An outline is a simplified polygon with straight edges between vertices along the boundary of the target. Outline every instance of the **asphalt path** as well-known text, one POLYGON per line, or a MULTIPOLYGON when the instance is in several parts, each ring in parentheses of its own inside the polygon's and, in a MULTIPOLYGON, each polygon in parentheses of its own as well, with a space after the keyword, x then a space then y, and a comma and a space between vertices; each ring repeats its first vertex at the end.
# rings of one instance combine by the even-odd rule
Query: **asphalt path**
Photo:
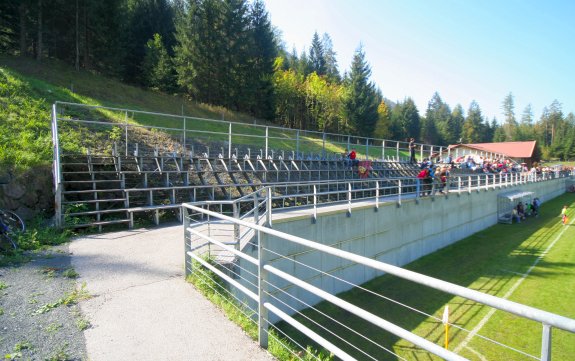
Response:
POLYGON ((73 267, 80 274, 79 283, 86 283, 86 288, 93 298, 81 302, 80 307, 93 326, 85 331, 88 358, 92 361, 129 360, 273 360, 272 356, 262 349, 236 325, 227 319, 223 313, 204 297, 190 284, 184 281, 184 254, 183 229, 181 225, 160 228, 135 230, 93 235, 75 239, 70 245, 73 267))

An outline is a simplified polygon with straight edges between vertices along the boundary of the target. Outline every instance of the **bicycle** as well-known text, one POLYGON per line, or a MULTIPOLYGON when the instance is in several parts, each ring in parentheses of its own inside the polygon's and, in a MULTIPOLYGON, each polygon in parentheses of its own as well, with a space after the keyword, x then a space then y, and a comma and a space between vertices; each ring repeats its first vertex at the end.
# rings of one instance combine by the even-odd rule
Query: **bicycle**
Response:
POLYGON ((25 231, 25 224, 21 218, 15 213, 10 211, 0 209, 0 250, 2 253, 15 250, 17 249, 17 244, 13 239, 13 235, 17 233, 25 231))

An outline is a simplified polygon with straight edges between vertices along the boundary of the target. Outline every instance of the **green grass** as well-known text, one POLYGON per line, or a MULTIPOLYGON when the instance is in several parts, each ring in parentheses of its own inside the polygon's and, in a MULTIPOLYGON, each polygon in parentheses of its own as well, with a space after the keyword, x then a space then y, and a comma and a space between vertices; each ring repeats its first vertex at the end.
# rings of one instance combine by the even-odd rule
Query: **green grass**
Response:
MULTIPOLYGON (((570 213, 575 214, 575 195, 567 194, 543 204, 540 217, 532 218, 520 224, 494 226, 407 265, 407 269, 500 297, 504 296, 523 274, 527 272, 544 250, 565 230, 560 239, 546 256, 540 261, 527 278, 510 296, 510 300, 575 319, 575 288, 573 282, 575 278, 575 248, 572 243, 575 238, 575 226, 563 226, 558 215, 563 204, 570 204, 570 213)), ((382 298, 378 298, 356 289, 339 296, 440 346, 444 344, 444 328, 440 321, 445 304, 450 306, 450 322, 470 330, 487 314, 490 308, 388 275, 370 281, 363 287, 434 316, 435 318, 421 315, 382 298)), ((498 310, 478 333, 536 356, 540 355, 541 325, 531 321, 527 321, 498 310)), ((317 308, 373 339, 376 343, 392 350, 408 360, 438 359, 362 320, 326 303, 320 303, 317 308)), ((490 360, 525 360, 525 357, 475 337, 461 353, 463 357, 478 359, 477 352, 490 360)), ((307 309, 305 314, 352 342, 362 344, 362 348, 378 359, 395 359, 380 348, 363 340, 353 333, 307 309)), ((575 355, 575 334, 555 330, 553 336, 553 360, 573 360, 575 355)), ((450 349, 454 349, 463 341, 467 334, 452 327, 450 333, 450 349)), ((353 351, 346 349, 360 359, 369 359, 353 351)), ((300 317, 301 322, 312 327, 308 321, 300 317)), ((342 348, 347 349, 340 341, 336 341, 342 348)), ((290 327, 282 326, 290 333, 290 327)), ((300 339, 305 345, 308 340, 300 339)))
MULTIPOLYGON (((228 122, 207 122, 200 119, 222 119, 239 123, 233 125, 232 147, 250 147, 254 155, 265 148, 265 128, 255 126, 253 117, 221 108, 193 102, 182 96, 155 92, 124 84, 118 81, 85 71, 76 72, 73 68, 54 60, 46 59, 42 64, 31 59, 0 55, 0 117, 3 121, 0 127, 0 164, 23 169, 49 164, 52 159, 50 116, 51 105, 56 101, 120 108, 186 116, 187 139, 209 138, 210 142, 228 142, 228 122)), ((144 131, 130 142, 146 142, 170 147, 166 135, 181 137, 182 119, 157 115, 99 109, 72 108, 61 105, 65 116, 86 119, 155 126, 177 129, 173 131, 164 131, 164 136, 157 132, 144 131)), ((112 141, 122 139, 122 126, 73 126, 69 123, 60 130, 61 145, 64 151, 72 153, 83 152, 89 149, 110 153, 112 141)), ((296 130, 270 128, 268 147, 277 151, 296 151, 319 154, 324 150, 329 154, 344 154, 347 149, 346 140, 337 142, 328 138, 324 146, 320 135, 316 136, 302 131, 302 135, 296 143, 296 130)), ((372 158, 381 158, 381 147, 370 146, 368 155, 372 158)), ((356 145, 358 157, 363 158, 366 153, 365 145, 356 145)), ((385 156, 396 156, 396 149, 386 149, 385 156)), ((401 151, 400 156, 407 157, 407 152, 401 151)), ((267 125, 258 119, 257 124, 267 125)))
MULTIPOLYGON (((240 304, 226 291, 222 292, 225 288, 221 280, 210 271, 202 267, 199 263, 194 261, 193 267, 196 271, 186 279, 193 284, 204 296, 221 309, 229 319, 241 327, 248 336, 254 340, 258 340, 258 332, 257 323, 252 319, 253 313, 244 306, 240 304)), ((310 347, 305 350, 301 350, 295 345, 283 337, 279 336, 275 330, 271 329, 268 344, 268 351, 279 360, 301 360, 329 361, 334 358, 325 351, 318 351, 310 347)))

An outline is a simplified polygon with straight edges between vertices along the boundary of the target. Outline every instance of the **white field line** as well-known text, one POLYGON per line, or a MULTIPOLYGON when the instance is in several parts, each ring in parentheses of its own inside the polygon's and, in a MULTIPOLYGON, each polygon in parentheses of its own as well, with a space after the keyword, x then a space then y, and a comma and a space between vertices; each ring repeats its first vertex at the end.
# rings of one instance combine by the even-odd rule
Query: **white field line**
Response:
MULTIPOLYGON (((545 250, 534 262, 532 266, 528 269, 506 293, 502 298, 507 300, 537 265, 543 258, 552 248, 555 244, 562 236, 564 232, 569 228, 567 227, 562 227, 562 230, 553 241, 545 250)), ((481 329, 490 319, 497 309, 492 307, 486 316, 479 322, 467 336, 454 350, 455 353, 459 353, 463 348, 467 347, 469 342, 481 329)), ((572 225, 575 220, 575 218, 569 222, 569 225, 572 225)))
POLYGON ((470 347, 466 347, 467 349, 468 350, 474 354, 482 361, 488 361, 486 357, 485 357, 480 353, 470 347))

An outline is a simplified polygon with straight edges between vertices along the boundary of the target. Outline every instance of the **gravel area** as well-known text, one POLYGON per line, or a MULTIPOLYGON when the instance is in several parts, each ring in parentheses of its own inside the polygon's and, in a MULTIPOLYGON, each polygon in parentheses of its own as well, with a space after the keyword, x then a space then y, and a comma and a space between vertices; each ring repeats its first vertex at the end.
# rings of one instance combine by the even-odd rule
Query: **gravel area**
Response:
POLYGON ((61 245, 39 253, 31 254, 31 261, 17 266, 0 267, 0 358, 24 360, 87 360, 86 343, 81 327, 89 327, 89 321, 81 314, 79 306, 73 302, 64 305, 64 300, 73 301, 77 299, 73 292, 81 287, 75 279, 76 273, 72 267, 68 245, 61 245))

